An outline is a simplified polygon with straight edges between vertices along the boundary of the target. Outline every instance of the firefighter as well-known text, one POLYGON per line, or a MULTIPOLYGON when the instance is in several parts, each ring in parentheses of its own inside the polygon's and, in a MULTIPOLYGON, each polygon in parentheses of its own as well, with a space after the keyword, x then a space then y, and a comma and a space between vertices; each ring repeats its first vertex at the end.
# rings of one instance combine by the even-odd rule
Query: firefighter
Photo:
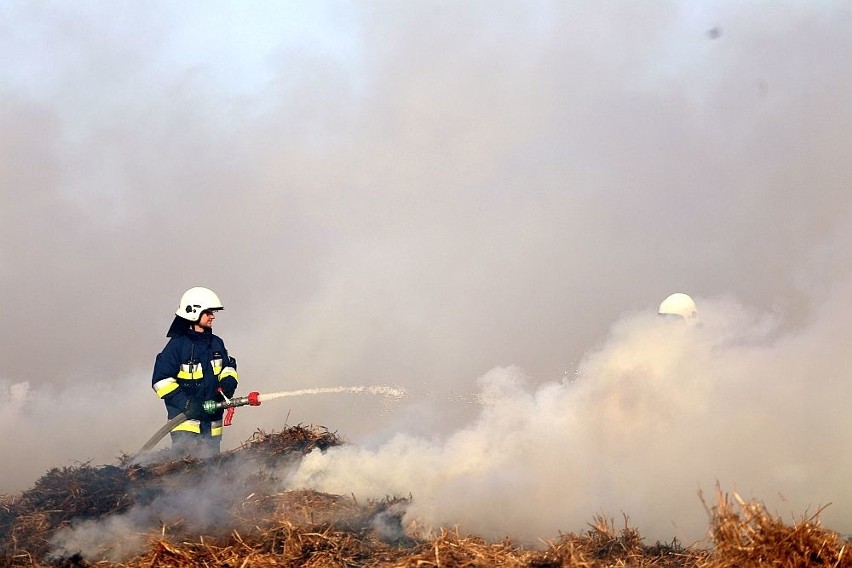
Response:
POLYGON ((665 317, 683 321, 691 325, 698 324, 698 312, 694 301, 688 294, 682 293, 674 293, 667 297, 660 305, 658 309, 658 314, 665 317))
POLYGON ((238 381, 236 360, 229 355, 221 338, 212 333, 212 329, 217 313, 224 308, 217 295, 209 288, 195 287, 186 291, 181 298, 172 323, 166 335, 169 339, 163 350, 157 355, 153 370, 152 387, 158 397, 164 400, 169 420, 183 413, 187 418, 170 431, 172 448, 181 454, 205 458, 219 453, 223 426, 221 409, 211 415, 202 409, 203 401, 234 397, 238 381))

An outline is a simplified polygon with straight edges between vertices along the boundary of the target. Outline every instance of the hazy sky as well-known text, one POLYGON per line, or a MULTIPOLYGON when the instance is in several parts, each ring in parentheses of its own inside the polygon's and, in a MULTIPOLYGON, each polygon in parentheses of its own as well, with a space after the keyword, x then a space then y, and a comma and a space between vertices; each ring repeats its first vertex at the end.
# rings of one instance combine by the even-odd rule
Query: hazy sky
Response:
POLYGON ((852 505, 845 480, 825 479, 852 426, 836 394, 849 394, 852 201, 849 137, 852 130, 852 9, 844 2, 116 2, 68 3, 11 1, 0 8, 0 422, 2 459, 0 493, 23 490, 49 468, 90 460, 100 464, 139 448, 166 418, 150 386, 150 371, 183 290, 198 285, 214 288, 226 306, 215 327, 239 363, 241 392, 388 384, 407 389, 402 401, 353 394, 294 397, 239 411, 224 444, 232 448, 258 428, 269 431, 297 423, 322 424, 353 442, 346 451, 313 458, 299 479, 333 491, 422 494, 418 514, 429 522, 464 522, 473 529, 498 536, 522 527, 546 534, 582 530, 595 513, 625 510, 662 539, 684 509, 703 514, 695 489, 711 493, 716 478, 767 500, 783 492, 790 507, 834 501, 833 521, 852 530, 852 505), (523 501, 555 510, 508 526, 488 526, 471 485, 510 497, 512 487, 539 488, 523 501), (651 316, 661 300, 674 291, 692 293, 707 324, 696 339, 667 338, 651 316), (454 486, 400 473, 392 481, 369 476, 388 458, 444 473, 454 486), (620 404, 625 392, 660 395, 646 404, 620 404), (548 452, 521 450, 539 438, 548 452), (452 464, 472 462, 457 479, 452 464), (582 498, 557 488, 583 487, 582 498), (340 481, 338 471, 363 472, 340 481))

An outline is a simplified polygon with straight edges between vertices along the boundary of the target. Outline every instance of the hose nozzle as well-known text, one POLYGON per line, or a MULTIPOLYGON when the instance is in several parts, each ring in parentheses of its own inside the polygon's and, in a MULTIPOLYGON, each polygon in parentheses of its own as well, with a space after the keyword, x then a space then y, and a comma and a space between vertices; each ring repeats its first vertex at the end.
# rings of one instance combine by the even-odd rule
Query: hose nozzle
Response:
POLYGON ((246 397, 235 397, 225 401, 219 401, 209 400, 203 402, 203 410, 209 414, 212 414, 221 409, 238 407, 247 405, 254 406, 260 406, 259 393, 255 391, 256 392, 250 392, 246 397))

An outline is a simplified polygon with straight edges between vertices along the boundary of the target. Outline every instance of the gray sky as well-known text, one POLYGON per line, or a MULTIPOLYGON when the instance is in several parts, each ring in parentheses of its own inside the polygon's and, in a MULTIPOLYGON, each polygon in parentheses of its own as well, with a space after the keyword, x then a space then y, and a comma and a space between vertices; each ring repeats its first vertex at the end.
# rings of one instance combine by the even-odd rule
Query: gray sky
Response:
MULTIPOLYGON (((785 462, 757 431, 784 433, 794 447, 831 461, 829 426, 849 432, 826 393, 846 392, 848 339, 852 197, 848 140, 852 125, 852 10, 842 2, 422 2, 306 3, 94 2, 84 7, 62 3, 13 1, 0 6, 0 421, 0 453, 23 458, 0 466, 0 493, 25 489, 48 468, 85 460, 109 464, 120 451, 133 452, 163 423, 164 411, 150 388, 150 370, 183 290, 200 284, 215 289, 226 306, 215 327, 239 362, 242 394, 332 386, 395 385, 408 392, 400 402, 353 394, 294 397, 239 411, 224 445, 232 448, 258 428, 270 431, 295 423, 321 424, 340 433, 378 464, 398 435, 454 464, 460 436, 487 443, 504 439, 503 409, 518 420, 511 432, 567 427, 552 446, 583 457, 575 484, 600 471, 587 496, 566 515, 542 515, 541 532, 581 530, 594 514, 623 507, 662 534, 684 507, 703 513, 694 489, 710 493, 717 477, 769 499, 783 490, 768 470, 785 462), (733 393, 667 401, 674 405, 720 408, 699 424, 678 415, 675 424, 650 426, 658 405, 620 417, 651 438, 647 459, 617 450, 625 440, 593 443, 590 422, 611 411, 622 348, 642 362, 665 356, 638 335, 619 336, 617 329, 646 329, 656 304, 675 290, 692 294, 713 325, 666 357, 708 363, 703 367, 638 365, 634 383, 728 385, 733 393), (671 468, 685 488, 655 515, 636 495, 657 495, 663 433, 685 456, 699 432, 712 460, 671 468), (478 404, 494 390, 495 376, 526 377, 497 404, 478 404), (566 402, 564 422, 524 418, 554 415, 536 405, 542 396, 566 402), (730 395, 734 410, 756 408, 754 422, 724 407, 730 395)), ((848 518, 847 491, 790 461, 789 504, 835 502, 837 524, 848 518), (807 490, 821 484, 837 493, 812 495, 807 490)), ((462 514, 435 497, 433 521, 451 521, 462 514)), ((428 480, 412 480, 408 492, 430 494, 428 480)), ((464 517, 471 527, 496 534, 515 527, 489 527, 464 517)), ((516 479, 557 479, 524 469, 516 479)), ((506 448, 522 464, 529 457, 506 448)))

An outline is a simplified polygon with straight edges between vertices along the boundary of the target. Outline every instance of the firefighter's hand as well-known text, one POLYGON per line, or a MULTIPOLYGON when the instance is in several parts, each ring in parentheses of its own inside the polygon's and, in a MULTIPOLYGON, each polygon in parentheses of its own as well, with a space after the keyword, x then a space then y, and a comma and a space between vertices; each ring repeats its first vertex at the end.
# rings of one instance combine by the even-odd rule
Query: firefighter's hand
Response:
POLYGON ((199 419, 203 416, 205 412, 203 408, 203 401, 198 398, 189 398, 182 413, 186 416, 186 418, 191 420, 195 419, 199 419))

